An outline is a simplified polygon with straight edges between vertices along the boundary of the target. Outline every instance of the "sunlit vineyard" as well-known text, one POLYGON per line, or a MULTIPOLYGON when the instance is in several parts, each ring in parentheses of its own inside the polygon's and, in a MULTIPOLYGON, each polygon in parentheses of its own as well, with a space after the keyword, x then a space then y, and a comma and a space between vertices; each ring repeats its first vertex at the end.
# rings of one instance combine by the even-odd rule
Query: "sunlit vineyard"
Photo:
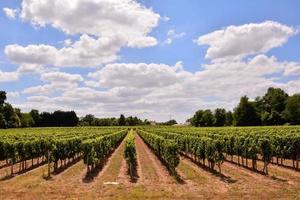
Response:
MULTIPOLYGON (((282 188, 288 190, 286 194, 295 197, 299 197, 300 179, 299 165, 300 151, 300 127, 295 126, 279 127, 253 127, 237 128, 233 127, 215 128, 204 128, 165 126, 142 126, 137 128, 123 127, 112 127, 104 128, 94 127, 9 129, 0 131, 0 184, 9 184, 19 177, 41 177, 40 182, 50 188, 62 183, 60 176, 69 176, 79 178, 73 183, 78 187, 85 187, 90 184, 101 182, 103 188, 110 187, 105 184, 121 184, 121 187, 133 189, 137 187, 154 190, 156 186, 160 188, 159 184, 163 184, 166 191, 171 188, 181 193, 185 197, 189 192, 197 196, 197 188, 190 192, 191 183, 199 184, 198 179, 202 180, 204 175, 222 181, 236 193, 234 183, 245 173, 251 173, 251 176, 257 177, 258 185, 271 181, 275 184, 283 184, 282 180, 288 180, 293 181, 293 185, 282 188), (76 169, 79 168, 80 172, 71 172, 76 169), (162 183, 154 181, 161 178, 162 183), (61 180, 56 184, 55 179, 61 180), (235 171, 229 171, 232 167, 235 171), (238 178, 233 179, 236 174, 238 178)), ((102 190, 97 188, 93 195, 100 194, 102 190)), ((201 184, 197 186, 201 190, 207 186, 201 184)), ((282 193, 282 189, 277 189, 274 194, 282 193)), ((219 191, 211 189, 211 193, 219 191)), ((248 185, 242 181, 241 185, 248 185)), ((68 177, 63 179, 68 182, 68 177)), ((250 191, 240 190, 245 193, 250 191)))

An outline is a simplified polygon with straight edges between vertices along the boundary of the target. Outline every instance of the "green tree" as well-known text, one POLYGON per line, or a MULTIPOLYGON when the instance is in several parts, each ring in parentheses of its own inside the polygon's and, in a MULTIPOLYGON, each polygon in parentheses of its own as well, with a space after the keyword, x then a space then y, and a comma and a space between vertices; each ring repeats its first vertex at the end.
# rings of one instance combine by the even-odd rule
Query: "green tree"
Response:
POLYGON ((202 121, 201 119, 203 126, 210 127, 208 126, 213 126, 215 119, 213 114, 211 110, 208 109, 204 111, 202 117, 202 121))
POLYGON ((247 96, 243 96, 240 100, 239 104, 238 105, 234 110, 234 124, 237 126, 251 126, 260 125, 260 119, 255 109, 254 103, 249 101, 247 96))
POLYGON ((2 109, 4 117, 7 123, 7 127, 10 128, 16 128, 21 126, 21 123, 19 118, 15 111, 15 109, 10 105, 12 104, 6 103, 5 102, 2 109))
POLYGON ((225 122, 226 126, 232 126, 233 124, 233 115, 231 111, 227 111, 229 112, 226 112, 226 124, 225 122))
POLYGON ((300 123, 300 94, 296 94, 288 98, 287 103, 285 109, 283 113, 284 117, 286 120, 288 122, 294 125, 299 125, 300 123))
POLYGON ((203 113, 203 110, 199 110, 197 111, 196 111, 194 115, 190 120, 190 121, 192 125, 197 127, 201 126, 201 122, 203 113))
POLYGON ((7 128, 7 124, 4 116, 1 112, 0 114, 0 128, 7 128))
POLYGON ((118 119, 119 125, 120 126, 125 126, 126 124, 126 120, 124 115, 122 114, 121 113, 119 120, 118 119))
POLYGON ((34 109, 32 109, 29 114, 30 114, 32 119, 33 119, 33 126, 39 126, 40 124, 41 117, 38 110, 34 109))
POLYGON ((82 118, 80 123, 83 125, 93 126, 97 124, 94 123, 96 123, 96 119, 94 115, 90 114, 88 114, 82 118))
POLYGON ((214 112, 214 116, 215 120, 214 125, 217 126, 224 126, 226 122, 226 110, 221 108, 217 108, 214 112))
POLYGON ((284 92, 284 90, 277 88, 270 87, 269 89, 268 87, 267 93, 259 100, 261 101, 256 101, 259 106, 261 110, 261 116, 262 124, 267 125, 279 125, 284 123, 283 111, 284 111, 288 97, 288 94, 284 92))
POLYGON ((6 99, 6 92, 4 91, 0 91, 0 107, 3 106, 4 103, 6 99))
POLYGON ((34 125, 34 121, 30 113, 21 113, 20 121, 21 123, 21 127, 32 127, 34 125))

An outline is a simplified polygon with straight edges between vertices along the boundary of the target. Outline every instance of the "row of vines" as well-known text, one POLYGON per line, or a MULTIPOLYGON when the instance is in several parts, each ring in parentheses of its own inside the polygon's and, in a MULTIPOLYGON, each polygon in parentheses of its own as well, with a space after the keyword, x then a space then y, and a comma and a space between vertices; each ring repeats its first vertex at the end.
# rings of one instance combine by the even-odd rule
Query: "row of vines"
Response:
MULTIPOLYGON (((194 160, 194 161, 206 166, 213 170, 216 164, 221 172, 221 164, 226 160, 242 165, 248 168, 252 168, 254 171, 258 171, 257 162, 259 160, 263 162, 263 167, 262 172, 268 175, 268 167, 270 163, 281 165, 285 165, 282 163, 287 159, 292 161, 292 168, 299 170, 300 148, 300 129, 297 127, 289 127, 285 128, 281 127, 253 128, 211 128, 160 127, 156 128, 146 128, 147 135, 151 135, 152 138, 159 138, 163 140, 174 142, 178 152, 194 160), (248 166, 250 162, 252 166, 248 166)), ((144 132, 142 129, 140 132, 144 132)))
POLYGON ((60 167, 66 166, 67 162, 71 162, 79 158, 83 157, 85 162, 89 168, 94 167, 113 150, 120 141, 126 135, 127 131, 119 128, 105 128, 97 129, 91 128, 87 129, 73 128, 50 128, 46 129, 24 129, 24 131, 20 133, 16 133, 12 131, 2 132, 0 135, 0 161, 5 161, 6 165, 11 165, 11 174, 14 174, 14 164, 19 163, 19 171, 26 170, 27 160, 31 160, 33 165, 33 160, 36 159, 38 164, 48 163, 48 177, 50 174, 50 164, 53 163, 54 172, 58 171, 59 162, 60 160, 60 167))

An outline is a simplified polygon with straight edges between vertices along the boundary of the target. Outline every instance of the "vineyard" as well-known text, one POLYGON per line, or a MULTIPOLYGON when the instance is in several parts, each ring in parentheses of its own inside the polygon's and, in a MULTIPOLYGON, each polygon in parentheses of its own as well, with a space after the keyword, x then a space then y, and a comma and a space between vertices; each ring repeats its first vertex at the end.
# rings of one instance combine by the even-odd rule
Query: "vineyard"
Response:
POLYGON ((177 198, 184 199, 215 198, 238 198, 251 199, 272 198, 295 199, 300 198, 300 127, 294 126, 284 127, 204 128, 156 126, 143 126, 136 128, 120 127, 98 128, 94 127, 9 129, 0 131, 0 199, 47 199, 52 198, 103 199, 138 199, 142 198, 171 199, 177 198))

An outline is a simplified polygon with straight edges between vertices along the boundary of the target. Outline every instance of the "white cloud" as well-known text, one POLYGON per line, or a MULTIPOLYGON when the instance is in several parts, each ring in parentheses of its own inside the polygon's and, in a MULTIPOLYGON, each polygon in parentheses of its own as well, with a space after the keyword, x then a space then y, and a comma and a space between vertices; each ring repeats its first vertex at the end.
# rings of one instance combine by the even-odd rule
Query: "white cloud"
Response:
POLYGON ((285 68, 284 75, 287 76, 291 75, 294 76, 299 76, 300 74, 300 63, 290 62, 288 62, 286 63, 287 67, 285 68))
POLYGON ((109 64, 99 70, 89 74, 89 77, 93 78, 94 82, 87 82, 88 85, 92 85, 94 83, 99 86, 104 87, 119 87, 123 86, 128 87, 145 88, 158 87, 162 87, 170 85, 176 83, 177 79, 177 75, 176 72, 177 68, 173 67, 163 64, 157 64, 151 63, 153 64, 137 63, 138 64, 132 63, 115 63, 113 64, 109 64))
POLYGON ((18 73, 14 72, 2 72, 0 69, 0 82, 6 82, 17 81, 18 79, 18 73))
POLYGON ((114 61, 118 59, 118 53, 122 47, 142 48, 157 45, 157 39, 149 35, 153 28, 157 26, 161 16, 151 9, 147 8, 136 1, 128 0, 92 0, 88 1, 84 0, 64 1, 57 0, 47 1, 23 0, 22 3, 20 16, 23 20, 28 21, 37 26, 42 26, 50 25, 57 29, 61 30, 67 34, 75 35, 80 34, 81 36, 79 40, 74 42, 69 39, 64 41, 64 47, 60 49, 53 46, 44 44, 23 46, 16 44, 6 46, 5 53, 10 60, 14 63, 21 64, 36 64, 51 65, 59 67, 87 67, 96 66, 114 61))
POLYGON ((16 91, 14 92, 7 92, 6 97, 7 95, 8 101, 9 101, 13 99, 17 99, 20 95, 20 93, 16 91))
POLYGON ((36 64, 28 64, 24 63, 26 64, 21 64, 17 70, 17 73, 21 74, 32 73, 40 73, 45 70, 43 66, 44 65, 36 64))
POLYGON ((49 72, 47 73, 43 73, 41 76, 41 80, 45 81, 46 82, 78 82, 83 81, 83 79, 81 75, 77 74, 71 74, 63 72, 49 72))
POLYGON ((88 34, 100 37, 124 37, 127 42, 137 38, 144 37, 155 27, 157 26, 160 16, 151 10, 145 7, 136 1, 128 0, 91 0, 87 1, 85 0, 63 1, 58 0, 46 1, 24 0, 22 2, 21 18, 24 20, 28 20, 36 25, 44 26, 49 24, 56 28, 61 30, 68 34, 88 34))
POLYGON ((213 60, 221 59, 236 58, 240 59, 248 55, 252 55, 266 52, 273 48, 281 46, 288 40, 288 38, 296 34, 298 32, 295 28, 284 25, 277 22, 269 21, 261 23, 254 24, 256 23, 247 24, 239 26, 229 26, 221 30, 218 30, 208 34, 199 37, 196 41, 198 45, 207 45, 209 46, 206 54, 206 58, 213 60))
POLYGON ((58 49, 55 47, 48 45, 29 45, 25 47, 16 44, 10 45, 5 46, 5 53, 10 60, 14 63, 19 64, 28 64, 51 65, 61 67, 88 67, 97 65, 113 61, 117 59, 116 53, 120 50, 120 41, 117 37, 112 40, 102 37, 98 39, 94 39, 94 38, 84 34, 80 38, 80 40, 73 43, 72 45, 58 49))
POLYGON ((70 90, 72 90, 78 87, 78 84, 73 82, 53 82, 49 84, 35 86, 24 89, 23 93, 25 94, 42 95, 51 95, 55 93, 56 92, 62 92, 70 90))
POLYGON ((167 33, 167 39, 162 43, 167 44, 171 44, 175 39, 184 37, 186 34, 187 33, 183 32, 177 33, 174 29, 170 29, 167 33))
POLYGON ((18 10, 17 9, 3 8, 3 10, 6 16, 11 19, 15 19, 18 12, 18 10))
POLYGON ((68 46, 67 47, 71 45, 73 42, 71 39, 67 39, 63 41, 64 46, 68 46))

